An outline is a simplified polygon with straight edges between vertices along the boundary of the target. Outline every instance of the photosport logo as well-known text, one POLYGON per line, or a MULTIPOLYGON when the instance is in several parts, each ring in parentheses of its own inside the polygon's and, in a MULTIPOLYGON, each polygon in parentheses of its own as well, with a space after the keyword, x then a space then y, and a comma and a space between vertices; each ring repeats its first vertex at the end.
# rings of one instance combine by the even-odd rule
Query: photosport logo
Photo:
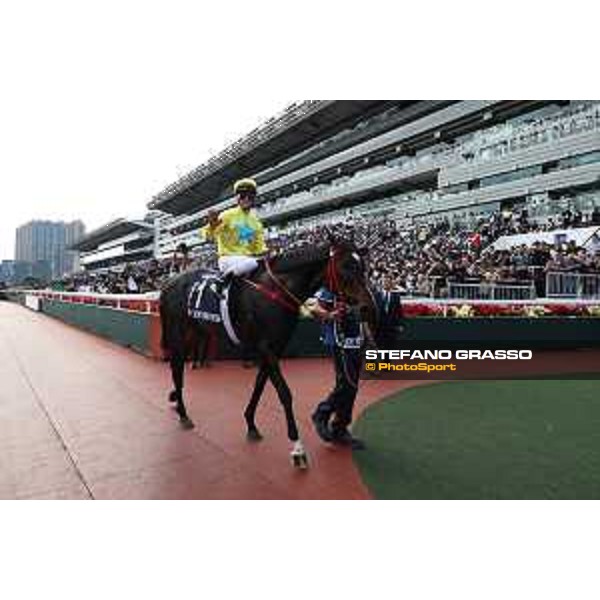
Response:
POLYGON ((363 379, 448 379, 515 378, 531 374, 530 366, 535 362, 533 349, 516 349, 464 348, 458 349, 414 348, 412 349, 369 349, 364 351, 364 361, 361 375, 363 379))

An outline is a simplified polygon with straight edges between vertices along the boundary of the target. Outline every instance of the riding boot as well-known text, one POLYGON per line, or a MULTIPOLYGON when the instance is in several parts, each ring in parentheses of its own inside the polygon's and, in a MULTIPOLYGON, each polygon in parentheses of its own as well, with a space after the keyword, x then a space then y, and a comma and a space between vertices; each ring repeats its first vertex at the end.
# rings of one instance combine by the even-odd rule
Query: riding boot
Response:
POLYGON ((222 274, 217 278, 215 290, 218 296, 222 299, 224 299, 224 293, 226 289, 233 279, 234 275, 234 271, 229 271, 222 274))

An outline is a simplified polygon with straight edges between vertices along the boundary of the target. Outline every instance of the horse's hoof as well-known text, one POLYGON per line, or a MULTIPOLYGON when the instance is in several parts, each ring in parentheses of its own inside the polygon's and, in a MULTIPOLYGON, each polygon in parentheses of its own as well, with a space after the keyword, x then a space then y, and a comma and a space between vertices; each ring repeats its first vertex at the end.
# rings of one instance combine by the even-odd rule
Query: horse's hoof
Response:
POLYGON ((308 462, 308 457, 305 453, 303 454, 292 454, 291 459, 293 467, 300 470, 307 470, 309 465, 308 462))
POLYGON ((252 442, 258 442, 262 440, 263 438, 262 434, 256 429, 248 429, 246 437, 247 437, 247 441, 252 442))
POLYGON ((191 419, 187 418, 182 418, 181 417, 180 422, 181 427, 185 430, 190 430, 194 428, 195 426, 191 419))
POLYGON ((168 400, 169 398, 169 402, 174 403, 178 402, 177 401, 177 396, 176 392, 172 391, 169 395, 168 400))

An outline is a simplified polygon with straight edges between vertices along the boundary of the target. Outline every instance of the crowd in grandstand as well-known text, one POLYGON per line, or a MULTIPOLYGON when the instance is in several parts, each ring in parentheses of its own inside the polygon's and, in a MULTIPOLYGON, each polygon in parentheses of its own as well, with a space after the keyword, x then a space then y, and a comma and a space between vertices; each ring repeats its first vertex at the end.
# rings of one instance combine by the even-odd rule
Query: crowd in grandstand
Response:
POLYGON ((159 261, 155 259, 141 262, 127 264, 123 270, 107 270, 100 272, 79 272, 59 281, 54 282, 53 289, 65 291, 90 292, 108 294, 131 294, 144 293, 160 289, 161 285, 171 276, 176 274, 184 268, 183 258, 178 254, 172 259, 159 261))
MULTIPOLYGON (((552 230, 558 227, 571 228, 587 225, 600 225, 600 211, 596 209, 588 215, 569 211, 551 218, 544 224, 529 221, 526 209, 476 217, 474 226, 472 218, 452 220, 445 218, 427 223, 398 223, 392 220, 379 218, 347 220, 328 225, 330 230, 341 237, 354 238, 359 244, 363 240, 371 240, 369 267, 371 282, 377 286, 411 295, 443 295, 446 282, 469 283, 498 283, 514 285, 535 282, 539 287, 547 271, 600 272, 600 257, 570 243, 559 246, 538 242, 530 246, 521 245, 507 250, 490 250, 489 246, 501 236, 552 230)), ((281 234, 274 241, 275 247, 290 248, 311 245, 325 237, 324 225, 281 234)))
POLYGON ((519 123, 508 123, 491 128, 483 132, 475 134, 471 140, 462 144, 459 152, 455 154, 465 160, 491 160, 505 155, 513 151, 524 148, 588 131, 600 129, 600 106, 597 102, 589 103, 585 102, 565 109, 554 115, 546 115, 542 117, 525 119, 519 123))
POLYGON ((159 290, 166 281, 189 268, 200 267, 215 268, 215 257, 213 248, 209 246, 200 247, 192 256, 189 250, 185 244, 180 244, 171 257, 162 260, 152 259, 133 263, 129 263, 120 269, 106 269, 102 271, 81 271, 61 280, 53 282, 52 286, 55 290, 112 294, 132 294, 152 292, 159 290))
MULTIPOLYGON (((269 246, 273 254, 318 243, 327 238, 326 228, 341 238, 355 240, 359 245, 369 241, 369 274, 373 285, 415 296, 443 296, 447 283, 497 283, 511 285, 535 284, 539 295, 543 295, 543 282, 547 271, 600 272, 600 256, 577 247, 573 242, 559 246, 541 242, 514 247, 509 250, 494 250, 489 247, 502 236, 592 225, 600 226, 600 210, 596 208, 588 214, 567 210, 543 223, 531 221, 525 207, 509 211, 477 215, 465 215, 452 219, 446 217, 428 222, 404 222, 378 217, 349 217, 327 225, 318 224, 300 229, 284 230, 270 237, 269 246)), ((71 291, 106 293, 142 293, 157 290, 169 278, 187 268, 199 266, 215 267, 215 255, 213 245, 201 245, 190 255, 185 247, 180 247, 171 258, 159 261, 155 259, 128 265, 120 272, 80 273, 55 284, 55 288, 71 291)))
POLYGON ((165 276, 165 265, 158 261, 153 260, 144 263, 128 264, 122 271, 108 270, 101 272, 82 272, 74 274, 62 280, 54 282, 52 287, 57 290, 66 291, 89 292, 111 294, 141 293, 156 290, 165 276))

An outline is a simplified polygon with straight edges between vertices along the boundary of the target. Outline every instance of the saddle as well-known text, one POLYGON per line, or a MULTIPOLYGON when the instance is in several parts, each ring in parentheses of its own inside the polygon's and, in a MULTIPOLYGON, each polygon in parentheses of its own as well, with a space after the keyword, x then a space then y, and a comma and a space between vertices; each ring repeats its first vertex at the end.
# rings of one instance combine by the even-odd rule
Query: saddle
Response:
POLYGON ((215 324, 223 324, 228 336, 234 344, 240 345, 240 341, 236 334, 232 324, 229 312, 229 283, 222 291, 222 296, 217 293, 217 282, 219 278, 219 273, 212 271, 206 271, 198 274, 196 281, 191 286, 187 301, 187 311, 188 315, 192 320, 204 323, 215 324))

